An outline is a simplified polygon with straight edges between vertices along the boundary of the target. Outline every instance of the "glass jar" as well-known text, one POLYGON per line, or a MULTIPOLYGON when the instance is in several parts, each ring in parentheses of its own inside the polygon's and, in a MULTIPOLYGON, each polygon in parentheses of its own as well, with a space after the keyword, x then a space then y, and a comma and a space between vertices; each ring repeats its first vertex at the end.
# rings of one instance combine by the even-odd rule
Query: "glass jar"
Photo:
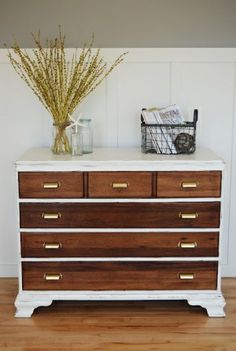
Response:
POLYGON ((92 120, 87 118, 83 118, 79 120, 81 124, 79 128, 79 138, 80 136, 82 141, 83 147, 83 154, 93 153, 93 137, 92 124, 92 120))
POLYGON ((71 136, 71 152, 72 156, 81 156, 83 153, 83 145, 82 134, 78 132, 74 131, 72 131, 71 136))

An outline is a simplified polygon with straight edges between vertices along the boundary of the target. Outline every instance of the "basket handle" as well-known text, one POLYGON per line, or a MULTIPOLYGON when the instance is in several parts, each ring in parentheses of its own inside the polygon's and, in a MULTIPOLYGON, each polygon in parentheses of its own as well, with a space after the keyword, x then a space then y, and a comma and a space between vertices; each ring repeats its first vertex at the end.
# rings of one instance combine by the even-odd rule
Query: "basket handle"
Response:
POLYGON ((193 120, 195 124, 198 120, 198 109, 194 109, 193 116, 193 120))
MULTIPOLYGON (((145 124, 144 118, 143 117, 141 112, 141 124, 145 124)), ((146 108, 142 108, 142 111, 148 110, 146 108)))

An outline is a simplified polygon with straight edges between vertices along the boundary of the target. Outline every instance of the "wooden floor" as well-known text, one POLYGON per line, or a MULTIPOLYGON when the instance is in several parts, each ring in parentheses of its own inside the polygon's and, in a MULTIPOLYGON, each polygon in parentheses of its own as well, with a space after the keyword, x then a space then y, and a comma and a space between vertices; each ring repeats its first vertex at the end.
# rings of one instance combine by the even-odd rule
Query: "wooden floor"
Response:
POLYGON ((0 279, 0 350, 17 351, 21 350, 28 351, 64 351, 71 350, 82 351, 86 350, 109 351, 147 351, 151 350, 212 351, 236 351, 236 279, 223 279, 223 289, 227 303, 227 318, 208 318, 204 310, 198 307, 190 307, 185 301, 134 302, 55 302, 50 307, 37 309, 32 318, 14 318, 14 301, 17 291, 17 279, 0 279))

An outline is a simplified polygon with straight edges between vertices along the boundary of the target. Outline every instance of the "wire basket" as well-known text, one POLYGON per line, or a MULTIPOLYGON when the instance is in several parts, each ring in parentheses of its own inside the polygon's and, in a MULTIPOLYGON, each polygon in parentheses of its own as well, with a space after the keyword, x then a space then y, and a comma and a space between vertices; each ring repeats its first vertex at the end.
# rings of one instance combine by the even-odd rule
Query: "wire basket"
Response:
POLYGON ((141 130, 142 138, 141 149, 143 153, 171 154, 190 154, 194 152, 196 147, 196 126, 198 118, 198 110, 194 110, 192 122, 185 122, 181 124, 145 124, 142 115, 141 118, 141 130))

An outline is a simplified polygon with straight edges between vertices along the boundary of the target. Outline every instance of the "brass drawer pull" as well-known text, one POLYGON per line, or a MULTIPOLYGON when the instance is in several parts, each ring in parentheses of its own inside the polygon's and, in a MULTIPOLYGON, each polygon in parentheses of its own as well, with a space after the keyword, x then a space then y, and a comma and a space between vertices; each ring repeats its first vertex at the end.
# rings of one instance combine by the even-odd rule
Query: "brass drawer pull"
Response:
POLYGON ((54 274, 49 273, 45 273, 44 276, 44 280, 51 281, 57 281, 63 278, 62 274, 60 273, 52 273, 54 274))
POLYGON ((128 188, 128 183, 126 182, 122 183, 112 183, 112 188, 115 189, 124 189, 128 188))
POLYGON ((57 213, 42 213, 42 218, 45 219, 57 219, 61 218, 61 213, 59 212, 57 213))
POLYGON ((181 187, 182 189, 191 188, 197 188, 199 184, 197 183, 199 182, 195 182, 195 181, 193 182, 183 182, 181 183, 181 187))
POLYGON ((196 275, 197 274, 191 273, 178 273, 177 276, 180 280, 191 280, 195 279, 196 275))
POLYGON ((58 182, 47 182, 43 183, 43 188, 46 189, 56 189, 60 187, 60 183, 58 182))
POLYGON ((44 242, 43 245, 44 248, 47 249, 58 249, 62 248, 62 244, 57 242, 44 242))
POLYGON ((196 248, 197 246, 197 242, 179 242, 178 245, 179 247, 185 249, 189 249, 196 248))
POLYGON ((181 213, 180 211, 179 216, 181 219, 194 219, 198 218, 198 213, 181 213))

